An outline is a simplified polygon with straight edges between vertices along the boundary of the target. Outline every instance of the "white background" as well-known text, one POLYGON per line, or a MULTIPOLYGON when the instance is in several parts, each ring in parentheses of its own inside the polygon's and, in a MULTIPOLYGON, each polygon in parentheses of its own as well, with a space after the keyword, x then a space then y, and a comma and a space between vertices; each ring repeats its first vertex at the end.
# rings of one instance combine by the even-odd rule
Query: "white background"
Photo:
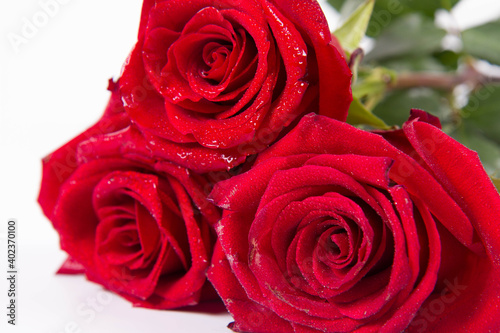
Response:
MULTIPOLYGON (((65 254, 58 249, 58 237, 36 203, 41 174, 41 158, 72 138, 97 120, 110 96, 106 90, 108 78, 118 78, 123 63, 135 42, 141 4, 141 0, 67 0, 44 22, 42 4, 51 0, 25 0, 9 1, 3 0, 0 5, 0 239, 0 330, 11 332, 67 333, 198 332, 230 332, 225 326, 232 320, 228 314, 199 314, 174 311, 157 311, 134 308, 127 302, 118 297, 103 291, 101 287, 87 281, 81 276, 59 276, 53 275, 65 258, 65 254), (18 326, 6 325, 7 285, 5 276, 7 260, 5 242, 6 224, 10 217, 18 220, 18 326), (9 34, 22 35, 23 25, 36 19, 39 26, 16 51, 8 38, 9 34), (91 305, 92 299, 98 300, 94 310, 91 305)), ((463 0, 463 4, 455 9, 455 24, 464 29, 478 22, 500 16, 500 1, 463 0)), ((336 21, 334 13, 328 12, 331 23, 336 21)))

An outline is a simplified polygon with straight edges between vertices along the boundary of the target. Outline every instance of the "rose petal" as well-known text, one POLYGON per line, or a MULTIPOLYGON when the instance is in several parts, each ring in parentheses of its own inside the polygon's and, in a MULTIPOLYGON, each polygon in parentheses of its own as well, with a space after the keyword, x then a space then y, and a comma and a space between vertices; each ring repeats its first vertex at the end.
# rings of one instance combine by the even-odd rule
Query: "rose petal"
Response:
POLYGON ((498 227, 496 222, 500 206, 500 198, 496 189, 484 170, 477 154, 454 140, 432 125, 414 120, 405 124, 404 129, 410 142, 449 194, 463 209, 470 218, 472 224, 459 223, 445 224, 448 229, 460 240, 466 245, 473 248, 480 238, 492 261, 495 265, 500 266, 500 258, 494 254, 500 253, 500 238, 496 236, 498 227), (477 193, 481 193, 481 200, 478 200, 477 193), (457 162, 462 168, 456 168, 457 162), (467 173, 462 173, 465 168, 467 173))
POLYGON ((284 333, 289 332, 291 328, 289 323, 279 317, 271 311, 249 300, 245 292, 234 276, 228 261, 218 242, 215 248, 212 263, 207 275, 211 283, 215 285, 217 290, 228 310, 233 316, 235 322, 230 324, 230 328, 237 332, 246 332, 250 331, 255 332, 284 333))

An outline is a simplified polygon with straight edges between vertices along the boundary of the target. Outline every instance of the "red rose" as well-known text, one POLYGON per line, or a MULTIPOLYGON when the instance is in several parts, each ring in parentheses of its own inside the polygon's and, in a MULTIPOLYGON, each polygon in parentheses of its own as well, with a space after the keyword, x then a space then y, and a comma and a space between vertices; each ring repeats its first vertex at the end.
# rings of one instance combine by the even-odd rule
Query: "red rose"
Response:
POLYGON ((103 118, 92 128, 59 149, 44 160, 42 185, 39 197, 40 204, 60 236, 61 248, 69 254, 70 259, 62 268, 62 272, 78 272, 80 265, 88 278, 121 295, 138 306, 166 309, 196 304, 203 296, 213 296, 205 276, 209 263, 215 238, 209 226, 219 219, 219 211, 206 200, 206 189, 210 187, 204 178, 169 162, 159 162, 145 158, 141 162, 141 151, 134 155, 134 142, 123 140, 131 130, 129 126, 115 132, 96 130, 111 119, 114 125, 128 125, 128 119, 116 119, 124 115, 118 94, 115 90, 103 118))
POLYGON ((216 225, 219 241, 208 276, 236 320, 231 329, 242 332, 415 332, 497 332, 500 327, 500 197, 481 165, 477 155, 441 132, 438 119, 415 109, 402 130, 378 134, 362 131, 344 123, 314 115, 305 116, 296 128, 258 158, 254 167, 246 173, 217 184, 211 195, 216 203, 225 209, 222 220, 216 225))
POLYGON ((246 156, 262 150, 275 140, 279 133, 298 116, 319 108, 320 113, 339 120, 345 120, 351 99, 350 86, 351 74, 344 59, 333 45, 325 17, 315 0, 197 0, 188 2, 177 0, 144 2, 138 42, 129 58, 120 81, 122 95, 131 119, 145 135, 149 145, 160 157, 201 172, 227 169, 243 162, 246 156))

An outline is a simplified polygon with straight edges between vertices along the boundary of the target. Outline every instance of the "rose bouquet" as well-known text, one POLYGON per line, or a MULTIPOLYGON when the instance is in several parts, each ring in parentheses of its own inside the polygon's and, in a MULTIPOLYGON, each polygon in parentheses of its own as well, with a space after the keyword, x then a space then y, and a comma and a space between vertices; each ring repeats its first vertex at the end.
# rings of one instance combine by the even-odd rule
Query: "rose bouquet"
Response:
POLYGON ((415 107, 402 127, 388 125, 371 111, 388 101, 379 97, 413 81, 402 76, 395 82, 392 71, 378 66, 369 70, 360 66, 363 52, 357 47, 366 31, 370 32, 369 15, 383 11, 368 0, 351 10, 344 24, 332 35, 319 4, 313 0, 199 0, 186 2, 170 0, 144 0, 137 42, 126 62, 119 80, 109 82, 110 100, 100 121, 45 158, 39 203, 60 236, 61 248, 70 255, 58 273, 80 274, 127 299, 136 306, 158 309, 171 309, 195 305, 208 300, 221 300, 235 320, 228 326, 236 332, 494 332, 500 327, 500 196, 477 154, 443 132, 440 119, 415 107))

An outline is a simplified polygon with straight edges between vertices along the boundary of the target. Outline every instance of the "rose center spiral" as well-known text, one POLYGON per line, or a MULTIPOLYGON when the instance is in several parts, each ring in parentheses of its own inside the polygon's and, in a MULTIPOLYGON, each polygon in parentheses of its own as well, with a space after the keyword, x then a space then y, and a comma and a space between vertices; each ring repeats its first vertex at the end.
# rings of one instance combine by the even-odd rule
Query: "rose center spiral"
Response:
POLYGON ((337 226, 339 227, 334 227, 325 232, 319 237, 318 244, 316 248, 317 255, 320 260, 326 263, 330 263, 338 265, 345 263, 348 259, 350 255, 351 251, 351 241, 348 233, 343 227, 337 226))
POLYGON ((202 57, 205 65, 205 68, 201 70, 201 74, 204 78, 215 81, 216 84, 223 80, 225 76, 228 69, 228 59, 231 53, 232 49, 231 45, 223 45, 216 43, 208 43, 203 49, 202 57))

